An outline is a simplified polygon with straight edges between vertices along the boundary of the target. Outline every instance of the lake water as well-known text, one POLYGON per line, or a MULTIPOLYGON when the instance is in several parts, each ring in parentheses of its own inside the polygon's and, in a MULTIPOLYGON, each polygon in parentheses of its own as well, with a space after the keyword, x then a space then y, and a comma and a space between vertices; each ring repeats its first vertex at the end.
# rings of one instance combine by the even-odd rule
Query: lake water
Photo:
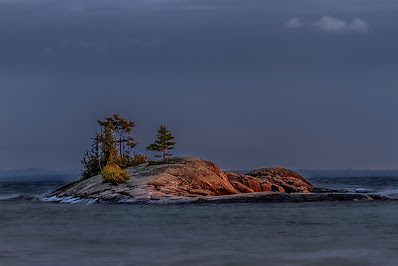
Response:
MULTIPOLYGON (((0 186, 0 265, 398 265, 398 201, 329 202, 230 204, 135 205, 119 204, 60 204, 40 201, 38 197, 64 184, 55 182, 18 183, 2 182, 0 186)), ((352 191, 375 191, 390 195, 397 195, 398 178, 343 178, 317 178, 309 179, 315 186, 344 189, 352 191)))

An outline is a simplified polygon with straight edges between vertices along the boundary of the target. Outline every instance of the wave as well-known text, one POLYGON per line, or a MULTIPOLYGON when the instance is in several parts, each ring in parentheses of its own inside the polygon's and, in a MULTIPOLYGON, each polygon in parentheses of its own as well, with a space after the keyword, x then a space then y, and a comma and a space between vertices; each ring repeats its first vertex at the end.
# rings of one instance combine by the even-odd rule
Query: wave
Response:
POLYGON ((4 195, 0 196, 0 201, 4 201, 19 200, 40 200, 42 197, 42 195, 28 195, 16 194, 12 194, 10 195, 4 195))
POLYGON ((353 192, 360 193, 367 193, 374 192, 374 190, 366 188, 357 188, 353 190, 353 192))
POLYGON ((374 192, 371 194, 382 196, 380 197, 385 197, 389 199, 391 199, 398 200, 398 189, 385 189, 387 190, 376 191, 378 192, 374 192))
POLYGON ((352 188, 348 189, 340 189, 340 191, 347 193, 359 193, 368 195, 373 198, 382 199, 380 198, 394 200, 398 200, 398 189, 386 189, 378 190, 367 188, 352 188))

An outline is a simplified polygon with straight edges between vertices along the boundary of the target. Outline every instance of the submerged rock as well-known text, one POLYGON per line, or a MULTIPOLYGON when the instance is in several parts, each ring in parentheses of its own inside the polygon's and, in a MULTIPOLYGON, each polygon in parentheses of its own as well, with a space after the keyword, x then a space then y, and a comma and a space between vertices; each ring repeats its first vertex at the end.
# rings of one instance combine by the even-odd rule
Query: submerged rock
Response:
POLYGON ((187 156, 170 158, 168 163, 155 162, 153 163, 147 163, 128 168, 127 172, 130 177, 126 184, 114 185, 107 183, 103 183, 102 177, 98 175, 84 180, 80 180, 70 184, 55 191, 46 196, 46 199, 72 199, 101 200, 119 202, 123 202, 157 200, 169 199, 179 197, 184 199, 193 198, 210 197, 246 193, 274 191, 272 192, 299 192, 306 193, 313 189, 312 185, 297 173, 283 168, 264 168, 255 170, 245 175, 237 175, 233 173, 225 173, 216 165, 209 161, 187 156))

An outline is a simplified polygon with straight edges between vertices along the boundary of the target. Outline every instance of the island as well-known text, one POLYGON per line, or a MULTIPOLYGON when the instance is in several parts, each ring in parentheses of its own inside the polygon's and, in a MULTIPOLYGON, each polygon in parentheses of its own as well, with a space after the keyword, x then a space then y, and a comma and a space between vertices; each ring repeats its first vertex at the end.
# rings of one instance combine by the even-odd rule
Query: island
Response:
POLYGON ((316 188, 300 175, 293 171, 278 167, 272 167, 256 169, 244 175, 239 175, 232 172, 224 172, 215 164, 209 161, 189 156, 170 157, 166 163, 162 160, 143 163, 126 169, 128 177, 125 183, 115 184, 104 182, 102 175, 98 175, 71 183, 45 196, 43 200, 48 201, 66 203, 86 202, 105 203, 218 203, 241 202, 294 202, 348 200, 353 201, 362 200, 385 199, 381 196, 362 193, 350 193, 320 188, 316 188))

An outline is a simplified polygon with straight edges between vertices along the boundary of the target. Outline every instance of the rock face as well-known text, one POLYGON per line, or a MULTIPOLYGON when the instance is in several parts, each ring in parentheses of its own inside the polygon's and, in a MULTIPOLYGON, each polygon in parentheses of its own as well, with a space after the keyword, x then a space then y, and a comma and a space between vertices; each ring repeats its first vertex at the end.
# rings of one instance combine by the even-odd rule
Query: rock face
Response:
POLYGON ((293 193, 294 192, 308 193, 315 188, 306 180, 302 176, 297 173, 290 170, 278 167, 271 167, 269 168, 263 168, 254 170, 250 172, 246 175, 238 175, 234 173, 228 172, 226 174, 234 188, 242 193, 259 192, 265 192, 267 191, 293 193))
POLYGON ((245 175, 237 175, 233 173, 223 173, 221 169, 212 162, 192 157, 184 156, 170 158, 167 164, 160 163, 144 164, 128 168, 127 171, 130 178, 126 184, 121 184, 116 186, 108 183, 103 183, 100 175, 72 183, 49 194, 45 198, 65 198, 98 199, 109 201, 117 201, 119 202, 137 200, 156 200, 179 197, 189 197, 218 196, 245 193, 274 191, 279 192, 308 192, 313 189, 312 185, 302 177, 293 171, 281 168, 264 168, 255 170, 245 175))

